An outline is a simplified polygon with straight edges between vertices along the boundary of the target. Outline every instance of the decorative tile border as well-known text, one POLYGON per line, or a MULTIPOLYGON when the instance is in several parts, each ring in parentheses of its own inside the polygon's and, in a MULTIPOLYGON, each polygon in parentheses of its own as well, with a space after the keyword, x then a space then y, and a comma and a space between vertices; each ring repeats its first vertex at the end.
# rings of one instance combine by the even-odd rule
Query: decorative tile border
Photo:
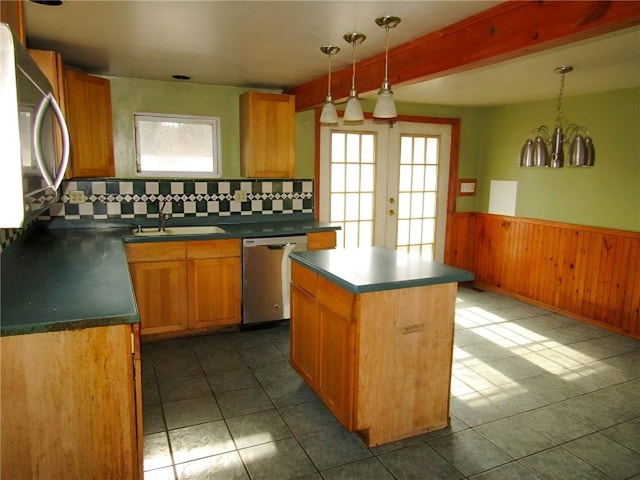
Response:
MULTIPOLYGON (((173 217, 230 217, 238 215, 245 219, 250 216, 283 215, 314 212, 314 184, 312 179, 236 180, 170 180, 90 179, 67 181, 63 183, 60 201, 52 205, 47 215, 40 216, 37 220, 104 220, 157 218, 160 204, 167 202, 163 212, 171 213, 173 217), (70 203, 69 192, 83 190, 86 202, 78 204, 70 203), (244 190, 247 194, 247 200, 242 202, 234 199, 235 190, 244 190)), ((22 229, 0 229, 0 251, 7 247, 36 223, 35 219, 22 229)))
POLYGON ((227 217, 235 215, 264 215, 306 213, 313 213, 313 180, 307 179, 261 180, 213 180, 207 181, 189 180, 181 181, 159 180, 74 180, 65 182, 60 201, 52 206, 48 216, 39 217, 44 220, 62 216, 66 220, 156 218, 161 204, 167 203, 163 211, 175 217, 203 217, 214 216, 227 217), (70 204, 69 192, 83 190, 86 200, 82 204, 70 204), (244 190, 247 194, 247 201, 236 201, 233 193, 238 190, 244 190))

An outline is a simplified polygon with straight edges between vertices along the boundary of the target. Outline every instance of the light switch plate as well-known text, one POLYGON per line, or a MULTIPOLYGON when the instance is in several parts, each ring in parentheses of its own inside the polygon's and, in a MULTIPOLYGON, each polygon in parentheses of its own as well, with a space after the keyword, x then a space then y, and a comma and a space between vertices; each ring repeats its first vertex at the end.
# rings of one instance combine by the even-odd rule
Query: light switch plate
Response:
POLYGON ((69 203, 72 204, 79 204, 84 203, 86 199, 84 191, 80 190, 75 190, 73 191, 69 191, 69 203))
POLYGON ((246 202, 247 200, 247 192, 244 190, 235 190, 234 195, 234 200, 238 202, 246 202))
POLYGON ((459 179, 458 195, 463 196, 468 196, 475 195, 476 191, 476 179, 459 179))

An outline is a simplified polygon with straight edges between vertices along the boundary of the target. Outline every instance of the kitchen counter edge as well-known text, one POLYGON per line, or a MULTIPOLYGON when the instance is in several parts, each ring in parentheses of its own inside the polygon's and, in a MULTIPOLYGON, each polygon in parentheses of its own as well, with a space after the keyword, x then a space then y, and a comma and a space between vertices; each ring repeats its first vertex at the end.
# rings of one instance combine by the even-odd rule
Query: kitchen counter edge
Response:
POLYGON ((370 247, 372 248, 319 250, 307 252, 291 252, 290 258, 350 292, 357 294, 447 283, 472 281, 475 275, 471 272, 437 262, 430 261, 385 247, 370 247))

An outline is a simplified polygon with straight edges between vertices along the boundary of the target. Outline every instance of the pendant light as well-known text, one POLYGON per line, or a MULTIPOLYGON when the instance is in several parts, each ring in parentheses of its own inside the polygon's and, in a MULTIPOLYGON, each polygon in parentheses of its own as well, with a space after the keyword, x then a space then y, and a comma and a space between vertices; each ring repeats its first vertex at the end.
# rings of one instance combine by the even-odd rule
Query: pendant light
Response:
POLYGON ((355 85, 356 52, 356 45, 362 43, 366 38, 365 34, 356 33, 344 34, 344 40, 351 44, 353 48, 352 77, 352 84, 345 110, 343 120, 349 122, 359 122, 364 120, 364 116, 360 102, 357 93, 355 85))
POLYGON ((383 16, 377 18, 375 21, 378 26, 385 29, 386 40, 385 53, 385 64, 384 79, 381 88, 378 93, 378 96, 373 115, 375 118, 388 119, 397 117, 397 114, 390 83, 388 80, 388 54, 389 44, 388 40, 390 28, 395 28, 401 21, 400 17, 392 16, 383 16))
POLYGON ((338 118, 335 105, 333 102, 331 91, 331 56, 337 54, 340 50, 340 48, 332 45, 329 45, 320 47, 321 52, 328 56, 328 90, 326 100, 323 106, 320 118, 320 123, 327 124, 338 124, 338 118))
POLYGON ((565 119, 562 109, 562 103, 564 91, 565 74, 573 71, 573 66, 556 67, 555 72, 561 74, 561 85, 557 105, 557 112, 554 126, 551 132, 547 126, 543 125, 534 129, 530 132, 529 137, 521 149, 519 157, 519 167, 545 167, 560 168, 564 166, 565 154, 564 149, 567 144, 569 145, 567 166, 588 167, 593 166, 595 161, 595 149, 587 128, 572 123, 564 127, 565 119))

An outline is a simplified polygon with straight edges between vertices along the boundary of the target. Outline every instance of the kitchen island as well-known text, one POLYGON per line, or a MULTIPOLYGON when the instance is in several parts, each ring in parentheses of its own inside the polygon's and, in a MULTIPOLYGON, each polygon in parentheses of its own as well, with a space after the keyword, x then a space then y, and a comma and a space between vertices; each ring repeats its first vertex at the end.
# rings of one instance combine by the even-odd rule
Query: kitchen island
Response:
POLYGON ((385 248, 375 247, 368 249, 326 250, 292 253, 291 318, 291 363, 347 430, 357 432, 370 447, 443 428, 449 425, 449 401, 457 282, 473 280, 472 273, 385 248))

